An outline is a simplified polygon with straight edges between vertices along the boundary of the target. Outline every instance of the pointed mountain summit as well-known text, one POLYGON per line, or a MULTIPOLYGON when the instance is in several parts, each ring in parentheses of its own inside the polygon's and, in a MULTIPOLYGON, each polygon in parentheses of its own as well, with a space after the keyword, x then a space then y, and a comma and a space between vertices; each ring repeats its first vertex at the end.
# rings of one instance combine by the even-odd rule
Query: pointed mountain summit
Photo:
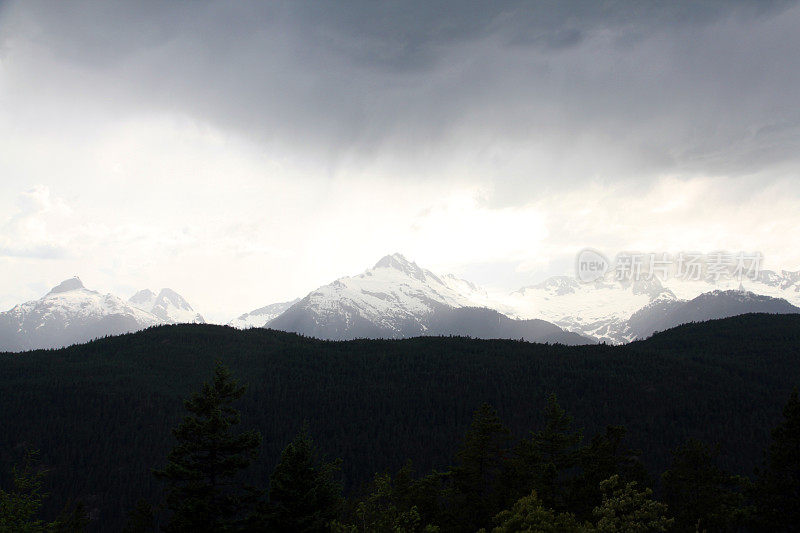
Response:
POLYGON ((435 277, 432 273, 421 268, 414 262, 407 260, 402 254, 395 253, 381 258, 375 265, 372 270, 383 269, 393 269, 420 281, 425 282, 426 278, 426 274, 435 277))
POLYGON ((375 264, 373 268, 394 268, 401 271, 405 271, 412 266, 418 268, 416 264, 408 260, 400 253, 394 253, 383 257, 375 264))
POLYGON ((205 323, 204 318, 200 314, 195 312, 189 304, 181 295, 169 288, 162 288, 157 296, 153 291, 147 289, 141 290, 132 296, 128 301, 130 304, 139 309, 154 315, 164 323, 205 323))
POLYGON ((156 298, 156 294, 152 291, 148 289, 144 289, 139 291, 130 298, 129 297, 129 302, 137 307, 142 309, 147 308, 151 308, 154 303, 156 298))
POLYGON ((55 294, 62 293, 85 288, 83 284, 79 278, 77 276, 63 281, 59 284, 51 289, 48 294, 55 294))

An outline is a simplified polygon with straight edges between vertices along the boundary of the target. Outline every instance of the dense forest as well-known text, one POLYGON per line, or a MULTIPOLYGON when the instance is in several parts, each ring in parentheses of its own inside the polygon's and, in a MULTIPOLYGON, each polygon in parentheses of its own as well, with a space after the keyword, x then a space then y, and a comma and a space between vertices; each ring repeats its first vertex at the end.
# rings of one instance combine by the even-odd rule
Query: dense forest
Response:
POLYGON ((59 350, 0 355, 0 488, 0 508, 16 482, 39 483, 51 496, 43 500, 42 516, 61 517, 51 524, 76 524, 85 509, 89 530, 120 531, 126 522, 146 530, 152 522, 183 532, 169 517, 197 514, 182 509, 186 456, 199 441, 197 424, 187 426, 187 413, 203 420, 208 403, 200 400, 219 386, 231 399, 224 428, 239 454, 219 471, 236 479, 241 492, 226 509, 245 527, 270 523, 273 531, 333 529, 340 531, 475 531, 525 531, 525 519, 557 524, 548 530, 620 530, 621 516, 639 516, 651 530, 754 530, 769 517, 775 530, 781 527, 774 508, 797 508, 797 488, 778 475, 776 465, 796 460, 797 442, 791 440, 797 404, 787 400, 800 381, 800 315, 745 315, 728 319, 683 326, 625 346, 566 346, 455 337, 325 342, 270 330, 240 330, 208 325, 166 326, 59 350), (303 481, 321 500, 310 510, 290 506, 300 471, 314 473, 303 481), (314 518, 301 527, 284 525, 300 515, 314 518), (39 450, 37 460, 47 471, 29 466, 33 450, 39 450), (246 392, 235 385, 234 377, 248 386, 246 392))

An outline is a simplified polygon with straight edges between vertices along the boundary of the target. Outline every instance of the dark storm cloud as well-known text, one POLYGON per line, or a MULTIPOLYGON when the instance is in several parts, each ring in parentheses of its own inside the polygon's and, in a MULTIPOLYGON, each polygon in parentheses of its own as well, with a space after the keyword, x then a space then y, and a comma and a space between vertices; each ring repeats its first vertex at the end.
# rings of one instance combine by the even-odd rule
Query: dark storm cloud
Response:
POLYGON ((87 99, 125 110, 165 110, 184 113, 268 143, 273 143, 334 163, 344 157, 367 161, 380 156, 399 161, 417 160, 424 178, 436 178, 437 164, 454 158, 481 162, 498 188, 499 202, 524 201, 537 187, 570 184, 595 177, 642 180, 662 174, 746 175, 772 169, 796 169, 800 154, 800 10, 796 3, 778 2, 452 2, 245 2, 11 3, 0 6, 0 29, 9 77, 42 98, 87 99))

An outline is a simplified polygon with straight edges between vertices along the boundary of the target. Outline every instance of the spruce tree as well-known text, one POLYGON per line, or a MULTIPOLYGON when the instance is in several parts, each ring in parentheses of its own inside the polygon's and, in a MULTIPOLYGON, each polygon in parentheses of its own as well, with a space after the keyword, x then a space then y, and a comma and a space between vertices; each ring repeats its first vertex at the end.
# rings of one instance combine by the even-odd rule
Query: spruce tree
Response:
POLYGON ((42 487, 47 471, 39 467, 38 451, 28 450, 21 468, 14 466, 13 471, 13 488, 9 492, 0 488, 0 533, 25 533, 44 532, 48 526, 38 515, 44 500, 48 495, 42 491, 42 487))
POLYGON ((136 507, 128 513, 127 519, 122 531, 122 533, 151 533, 156 530, 156 511, 145 499, 140 499, 137 503, 136 507))
POLYGON ((508 452, 509 430, 503 425, 494 409, 489 404, 484 404, 475 411, 471 425, 456 455, 456 466, 451 470, 455 493, 455 504, 453 520, 459 524, 463 530, 474 530, 488 525, 491 518, 510 503, 509 480, 511 472, 508 452))
POLYGON ((783 410, 783 420, 772 432, 772 440, 766 458, 766 467, 757 483, 756 498, 760 520, 765 526, 765 530, 778 531, 795 531, 800 521, 800 400, 796 389, 791 395, 783 410))
POLYGON ((83 503, 78 502, 73 505, 68 505, 55 521, 47 522, 40 518, 39 514, 44 501, 49 495, 43 491, 43 483, 49 471, 39 462, 39 452, 35 450, 27 450, 21 467, 16 466, 12 469, 13 487, 10 491, 0 488, 0 533, 81 533, 89 523, 83 503))
POLYGON ((167 483, 166 506, 172 513, 164 530, 170 533, 189 532, 217 532, 240 531, 244 526, 245 520, 254 510, 259 494, 255 489, 244 484, 239 477, 256 457, 261 438, 257 431, 236 432, 235 428, 240 422, 240 414, 232 405, 245 394, 246 388, 233 379, 229 370, 218 362, 212 381, 204 384, 201 391, 192 395, 184 404, 188 414, 173 432, 177 443, 169 455, 167 465, 154 474, 167 483))
POLYGON ((622 426, 607 426, 605 433, 593 436, 588 446, 581 448, 578 453, 577 464, 580 473, 571 480, 568 489, 568 506, 580 519, 591 519, 593 508, 601 503, 603 494, 600 488, 600 483, 616 474, 624 482, 636 481, 640 486, 649 486, 649 477, 640 459, 641 452, 628 448, 625 444, 626 429, 622 426))
POLYGON ((372 484, 372 492, 356 504, 354 515, 350 522, 334 522, 331 529, 335 533, 357 533, 363 531, 381 531, 409 533, 432 533, 438 531, 437 527, 424 523, 416 505, 405 506, 403 502, 404 496, 397 493, 403 491, 407 488, 398 486, 397 481, 392 479, 389 474, 376 474, 372 484))
POLYGON ((579 457, 579 445, 582 440, 582 433, 572 430, 572 419, 559 404, 555 395, 551 394, 548 398, 544 412, 545 424, 541 431, 531 433, 528 439, 524 439, 518 446, 516 452, 516 471, 518 488, 526 492, 535 490, 545 506, 557 510, 566 510, 568 502, 568 487, 570 483, 565 474, 577 465, 579 457))
POLYGON ((271 530, 304 533, 328 531, 330 524, 337 516, 342 503, 342 488, 335 478, 337 472, 340 468, 341 461, 325 462, 321 457, 308 433, 304 427, 299 433, 284 449, 279 462, 270 478, 269 503, 264 521, 271 530))
MULTIPOLYGON (((593 529, 590 524, 580 522, 572 513, 559 513, 544 507, 534 490, 531 494, 518 500, 510 510, 506 510, 498 514, 493 520, 498 524, 492 531, 493 533, 592 533, 593 529)), ((485 533, 484 529, 478 533, 485 533)))
POLYGON ((726 472, 717 465, 718 447, 713 447, 695 439, 690 439, 674 451, 672 465, 662 476, 663 497, 669 508, 677 529, 683 531, 722 531, 737 530, 737 525, 744 517, 744 499, 741 490, 744 480, 726 472))
POLYGON ((665 532, 670 530, 674 523, 673 519, 667 517, 667 506, 652 499, 652 489, 639 490, 636 482, 623 483, 617 474, 600 484, 604 497, 602 504, 594 509, 594 514, 597 519, 595 531, 599 533, 646 533, 665 532))

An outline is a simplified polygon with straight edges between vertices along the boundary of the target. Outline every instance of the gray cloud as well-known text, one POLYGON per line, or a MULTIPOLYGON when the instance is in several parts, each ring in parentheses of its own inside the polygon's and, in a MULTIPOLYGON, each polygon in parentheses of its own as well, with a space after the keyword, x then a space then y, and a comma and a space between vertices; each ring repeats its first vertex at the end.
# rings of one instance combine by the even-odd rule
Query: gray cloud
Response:
POLYGON ((291 149, 330 166, 333 173, 383 158, 412 176, 435 180, 452 160, 463 161, 496 188, 496 204, 526 202, 542 191, 597 179, 645 184, 662 174, 744 176, 759 174, 752 187, 797 169, 800 151, 800 6, 789 2, 672 2, 661 5, 639 2, 455 2, 274 2, 133 2, 7 3, 0 8, 0 34, 8 84, 41 98, 107 106, 109 114, 146 110, 185 114, 258 140, 265 145, 291 149))
POLYGON ((69 256, 67 250, 62 247, 51 245, 42 245, 38 246, 23 248, 12 248, 0 246, 0 257, 26 258, 35 259, 62 259, 69 256))
POLYGON ((18 197, 17 202, 17 210, 6 220, 0 219, 0 258, 63 259, 69 256, 69 250, 61 244, 53 241, 48 231, 47 222, 48 215, 62 215, 68 212, 68 207, 59 199, 51 198, 48 188, 37 188, 28 191, 18 197))

